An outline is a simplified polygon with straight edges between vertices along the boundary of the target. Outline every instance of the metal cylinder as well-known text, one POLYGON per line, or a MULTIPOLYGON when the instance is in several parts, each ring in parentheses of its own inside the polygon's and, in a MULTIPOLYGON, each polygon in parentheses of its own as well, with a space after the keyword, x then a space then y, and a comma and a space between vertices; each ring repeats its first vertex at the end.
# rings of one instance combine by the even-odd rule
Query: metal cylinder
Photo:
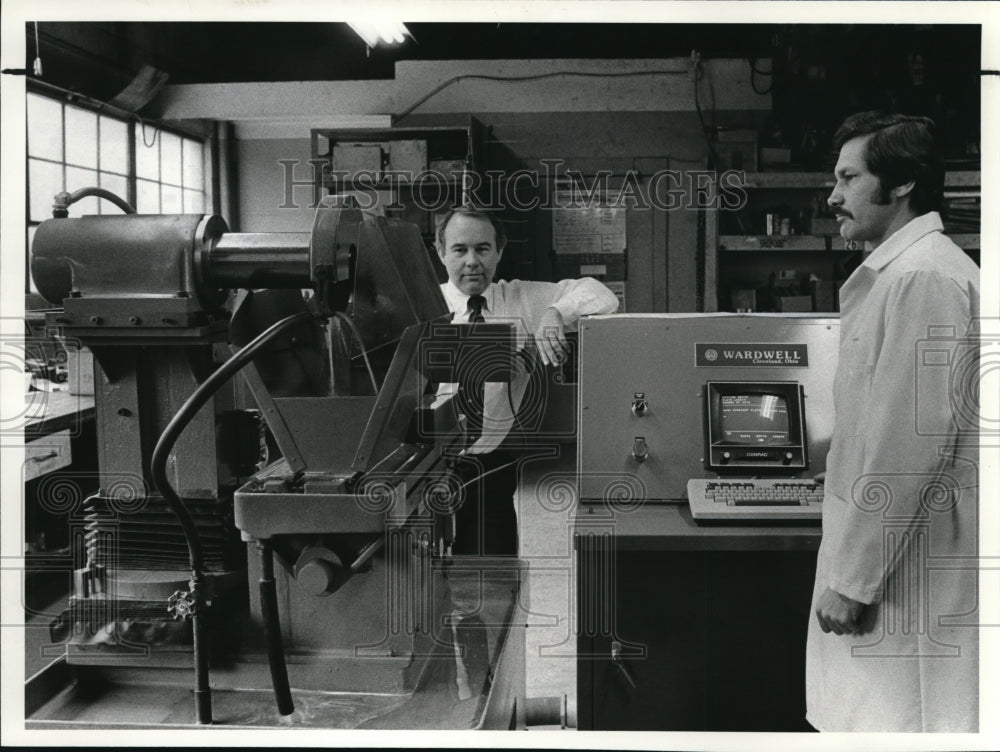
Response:
POLYGON ((224 288, 291 288, 306 287, 310 285, 310 243, 311 237, 309 233, 227 233, 208 251, 204 263, 204 272, 208 284, 224 288))
POLYGON ((567 694, 557 696, 547 697, 532 697, 526 698, 525 707, 525 723, 526 727, 549 726, 558 726, 563 729, 577 727, 577 721, 575 703, 569 701, 567 694))
POLYGON ((293 575, 297 583, 303 591, 313 596, 326 596, 332 594, 338 589, 350 578, 352 571, 344 566, 342 559, 334 552, 321 546, 307 548, 300 554, 293 568, 293 575))
POLYGON ((196 299, 201 307, 207 310, 217 307, 225 300, 225 292, 206 284, 199 260, 228 228, 220 217, 200 215, 141 215, 125 214, 48 220, 39 225, 34 238, 32 252, 32 274, 39 292, 50 302, 59 305, 68 297, 119 299, 131 297, 156 298, 188 297, 196 299))

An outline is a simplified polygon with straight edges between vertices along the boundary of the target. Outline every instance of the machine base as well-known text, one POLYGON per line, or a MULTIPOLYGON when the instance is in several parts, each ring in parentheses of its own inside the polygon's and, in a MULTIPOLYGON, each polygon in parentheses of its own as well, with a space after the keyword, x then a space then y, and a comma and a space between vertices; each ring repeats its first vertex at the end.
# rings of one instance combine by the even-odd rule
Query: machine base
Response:
MULTIPOLYGON (((212 727, 231 728, 424 729, 507 729, 524 727, 524 629, 528 599, 522 561, 513 559, 503 564, 510 570, 496 578, 496 560, 490 560, 491 576, 474 586, 481 595, 476 609, 459 618, 446 617, 436 634, 414 691, 397 693, 326 691, 295 688, 318 683, 309 662, 299 663, 294 655, 287 658, 295 711, 289 716, 279 716, 269 682, 266 663, 242 660, 212 667, 212 727)), ((95 729, 206 728, 196 723, 192 670, 70 665, 60 658, 26 682, 26 729, 95 729)))

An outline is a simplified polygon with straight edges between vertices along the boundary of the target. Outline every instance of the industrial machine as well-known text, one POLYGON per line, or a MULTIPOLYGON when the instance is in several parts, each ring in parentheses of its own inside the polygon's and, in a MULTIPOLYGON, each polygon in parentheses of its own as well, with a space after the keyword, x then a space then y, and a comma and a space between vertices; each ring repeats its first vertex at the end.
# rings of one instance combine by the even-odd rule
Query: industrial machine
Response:
POLYGON ((451 557, 451 515, 463 492, 449 462, 468 442, 464 418, 451 401, 436 399, 434 384, 455 381, 474 396, 479 380, 508 381, 514 345, 510 326, 452 324, 417 228, 326 201, 318 207, 311 233, 232 233, 217 215, 140 216, 105 190, 87 189, 57 198, 56 217, 37 228, 31 267, 38 290, 62 309, 48 315, 47 325, 94 351, 100 489, 72 513, 73 593, 52 625, 49 651, 62 657, 27 683, 26 720, 31 728, 215 725, 347 728, 511 728, 523 725, 523 636, 515 626, 527 597, 518 561, 451 557), (127 214, 65 218, 68 204, 95 192, 121 205, 127 214), (253 399, 241 399, 241 378, 253 399))

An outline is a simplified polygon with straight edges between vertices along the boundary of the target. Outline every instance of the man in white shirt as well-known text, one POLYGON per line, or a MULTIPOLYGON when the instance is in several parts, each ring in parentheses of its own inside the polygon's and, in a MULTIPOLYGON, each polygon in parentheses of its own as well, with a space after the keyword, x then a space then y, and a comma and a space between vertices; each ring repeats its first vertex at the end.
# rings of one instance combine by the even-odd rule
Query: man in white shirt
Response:
POLYGON ((835 426, 827 462, 822 533, 807 644, 807 720, 820 731, 976 732, 978 703, 977 577, 978 465, 975 398, 978 393, 977 341, 974 334, 979 308, 979 269, 942 231, 940 207, 945 172, 935 144, 933 123, 926 118, 871 112, 850 116, 834 137, 840 149, 829 203, 837 214, 842 237, 875 246, 842 287, 839 357, 834 383, 835 426))
MULTIPOLYGON (((566 332, 575 330, 578 319, 584 315, 613 313, 619 305, 616 296, 598 281, 590 278, 557 282, 492 281, 507 240, 501 224, 492 214, 466 207, 450 210, 438 223, 436 238, 437 251, 450 279, 441 288, 456 323, 484 321, 515 324, 518 350, 523 350, 532 338, 543 364, 560 364, 567 354, 566 332)), ((472 423, 481 423, 481 435, 467 450, 462 471, 467 478, 482 476, 465 487, 465 499, 456 516, 454 554, 516 555, 518 550, 517 521, 513 500, 517 485, 517 454, 499 448, 516 420, 510 409, 519 407, 531 376, 520 362, 511 384, 487 382, 481 399, 482 417, 472 423)))

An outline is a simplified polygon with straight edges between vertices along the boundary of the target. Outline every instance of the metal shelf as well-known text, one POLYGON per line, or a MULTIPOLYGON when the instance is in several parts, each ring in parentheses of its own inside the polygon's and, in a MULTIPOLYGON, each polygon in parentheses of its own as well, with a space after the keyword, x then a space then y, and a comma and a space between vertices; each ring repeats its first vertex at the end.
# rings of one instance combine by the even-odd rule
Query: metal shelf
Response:
MULTIPOLYGON (((745 234, 719 234, 712 239, 718 252, 713 269, 719 310, 732 310, 731 294, 734 290, 765 285, 775 268, 792 267, 828 280, 837 280, 845 271, 840 267, 848 254, 862 249, 864 245, 847 241, 837 234, 789 235, 745 234)), ((785 204, 801 208, 812 206, 819 193, 829 194, 836 182, 832 172, 800 171, 775 171, 771 172, 745 172, 742 185, 750 201, 741 210, 747 213, 746 220, 751 212, 762 213, 769 206, 785 204)), ((982 178, 978 170, 952 170, 945 173, 946 196, 957 198, 978 196, 982 178)), ((956 233, 947 234, 959 247, 975 256, 980 249, 981 239, 978 233, 956 233)), ((763 229, 763 222, 746 221, 742 224, 730 224, 728 228, 763 229)), ((834 229, 825 223, 813 229, 830 232, 834 229)), ((968 206, 974 206, 977 202, 969 201, 968 206)))
MULTIPOLYGON (((858 248, 848 248, 844 240, 838 236, 820 236, 798 235, 789 236, 745 235, 720 235, 719 240, 719 250, 729 252, 744 253, 781 251, 790 252, 842 252, 856 250, 858 248)), ((979 250, 981 242, 979 233, 954 233, 946 235, 963 250, 979 250)))
MULTIPOLYGON (((835 181, 831 173, 821 172, 746 172, 743 186, 747 188, 762 189, 832 189, 835 181)), ((960 188, 979 187, 981 183, 981 173, 977 171, 950 171, 945 174, 945 188, 960 188)))
POLYGON ((803 235, 721 235, 718 240, 720 250, 738 252, 757 252, 788 251, 815 252, 844 251, 843 240, 838 237, 803 235), (837 247, 837 240, 841 247, 837 247))

